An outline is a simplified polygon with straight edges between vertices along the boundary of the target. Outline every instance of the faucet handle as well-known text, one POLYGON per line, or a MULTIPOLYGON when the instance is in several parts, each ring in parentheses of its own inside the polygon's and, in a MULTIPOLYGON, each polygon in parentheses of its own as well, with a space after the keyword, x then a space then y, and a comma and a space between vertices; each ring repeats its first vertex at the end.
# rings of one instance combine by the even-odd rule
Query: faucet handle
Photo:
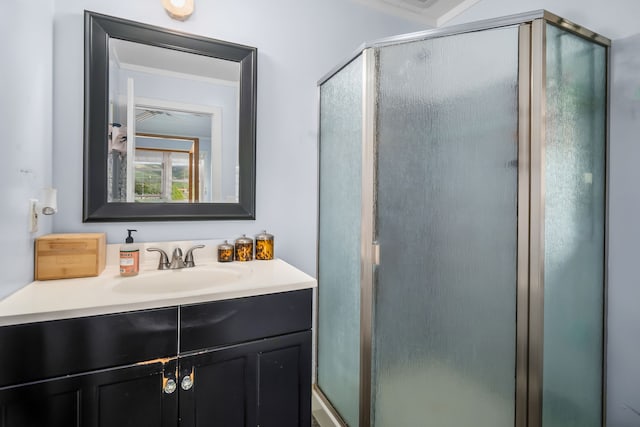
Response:
POLYGON ((185 267, 194 267, 195 265, 193 254, 193 251, 197 249, 203 248, 206 246, 204 245, 196 245, 187 250, 184 261, 185 265, 185 267))
POLYGON ((149 252, 159 252, 160 254, 158 269, 159 270, 165 270, 170 268, 170 264, 169 261, 168 256, 165 251, 159 248, 147 248, 148 253, 149 252))

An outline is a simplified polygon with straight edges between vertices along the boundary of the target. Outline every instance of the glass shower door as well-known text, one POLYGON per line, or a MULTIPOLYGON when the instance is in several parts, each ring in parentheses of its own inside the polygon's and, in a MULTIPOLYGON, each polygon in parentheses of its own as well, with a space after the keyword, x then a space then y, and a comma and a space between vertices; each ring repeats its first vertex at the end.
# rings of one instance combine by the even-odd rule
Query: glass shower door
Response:
POLYGON ((518 26, 513 26, 386 47, 380 50, 379 69, 376 236, 380 247, 380 264, 377 268, 374 294, 372 426, 486 427, 514 426, 515 392, 518 154, 518 26))
POLYGON ((547 119, 545 153, 546 196, 544 218, 544 333, 542 414, 544 427, 596 427, 602 425, 602 368, 604 291, 606 101, 606 48, 549 24, 546 29, 546 111, 547 119))
POLYGON ((323 393, 349 426, 358 426, 359 413, 360 359, 360 275, 362 162, 362 121, 363 59, 359 56, 320 87, 321 116, 320 121, 320 198, 318 272, 318 341, 317 383, 323 393))

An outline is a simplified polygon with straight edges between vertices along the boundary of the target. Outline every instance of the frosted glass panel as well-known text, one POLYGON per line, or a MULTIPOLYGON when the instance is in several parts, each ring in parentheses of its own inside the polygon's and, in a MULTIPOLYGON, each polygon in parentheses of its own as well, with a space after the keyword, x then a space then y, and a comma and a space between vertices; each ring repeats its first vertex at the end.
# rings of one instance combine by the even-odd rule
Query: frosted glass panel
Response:
POLYGON ((374 426, 485 427, 513 427, 515 414, 516 271, 517 225, 517 133, 518 27, 508 27, 383 48, 380 53, 377 234, 381 251, 381 263, 377 271, 374 335, 374 426))
POLYGON ((344 419, 352 426, 357 426, 359 406, 360 280, 361 173, 363 62, 359 57, 321 86, 320 151, 320 219, 319 241, 318 368, 318 385, 344 419))
POLYGON ((543 427, 588 427, 601 425, 603 318, 605 149, 606 73, 606 49, 548 24, 547 29, 547 95, 545 245, 544 304, 543 427))

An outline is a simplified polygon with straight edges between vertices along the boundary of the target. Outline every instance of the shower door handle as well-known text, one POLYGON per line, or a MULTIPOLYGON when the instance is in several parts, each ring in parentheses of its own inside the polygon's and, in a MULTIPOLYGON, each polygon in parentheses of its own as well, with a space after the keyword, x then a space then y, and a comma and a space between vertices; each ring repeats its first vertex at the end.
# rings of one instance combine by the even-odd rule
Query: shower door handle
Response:
POLYGON ((374 266, 378 266, 380 263, 380 247, 377 241, 374 241, 372 245, 372 257, 371 261, 374 266))

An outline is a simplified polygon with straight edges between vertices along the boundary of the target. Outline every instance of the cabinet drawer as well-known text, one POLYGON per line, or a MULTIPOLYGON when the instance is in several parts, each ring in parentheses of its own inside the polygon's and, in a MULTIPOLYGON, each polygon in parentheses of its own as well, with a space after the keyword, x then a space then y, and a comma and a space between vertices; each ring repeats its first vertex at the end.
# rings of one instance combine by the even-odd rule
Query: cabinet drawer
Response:
POLYGON ((0 387, 3 386, 133 363, 177 354, 177 308, 168 308, 52 321, 0 327, 0 387))
POLYGON ((199 304, 182 306, 180 316, 180 352, 185 352, 243 342, 311 329, 312 319, 312 289, 295 291, 199 304))

